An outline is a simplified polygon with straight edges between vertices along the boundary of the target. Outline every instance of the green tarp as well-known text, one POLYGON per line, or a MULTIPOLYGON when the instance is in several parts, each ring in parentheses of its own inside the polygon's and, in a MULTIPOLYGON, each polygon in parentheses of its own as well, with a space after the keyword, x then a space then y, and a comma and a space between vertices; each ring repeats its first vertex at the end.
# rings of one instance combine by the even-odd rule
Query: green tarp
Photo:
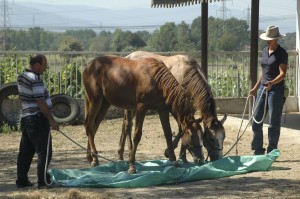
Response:
POLYGON ((179 161, 179 167, 174 167, 170 161, 164 160, 159 160, 136 162, 137 174, 128 174, 129 162, 118 162, 105 164, 97 167, 80 169, 65 169, 61 170, 55 169, 48 170, 54 183, 67 187, 103 187, 126 188, 145 187, 166 184, 170 184, 203 180, 220 178, 257 171, 267 171, 280 154, 279 150, 273 150, 272 152, 266 155, 250 156, 235 156, 225 157, 216 161, 210 162, 201 166, 190 163, 186 165, 179 161))

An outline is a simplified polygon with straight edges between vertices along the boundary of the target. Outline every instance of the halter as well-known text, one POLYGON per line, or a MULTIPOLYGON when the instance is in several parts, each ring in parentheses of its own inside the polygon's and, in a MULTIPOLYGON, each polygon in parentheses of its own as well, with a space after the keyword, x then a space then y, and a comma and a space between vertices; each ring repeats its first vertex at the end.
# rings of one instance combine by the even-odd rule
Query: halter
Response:
POLYGON ((206 141, 213 150, 219 150, 217 151, 223 150, 223 146, 222 148, 218 148, 214 147, 208 139, 207 136, 208 132, 207 134, 207 130, 205 130, 204 135, 204 137, 206 141))

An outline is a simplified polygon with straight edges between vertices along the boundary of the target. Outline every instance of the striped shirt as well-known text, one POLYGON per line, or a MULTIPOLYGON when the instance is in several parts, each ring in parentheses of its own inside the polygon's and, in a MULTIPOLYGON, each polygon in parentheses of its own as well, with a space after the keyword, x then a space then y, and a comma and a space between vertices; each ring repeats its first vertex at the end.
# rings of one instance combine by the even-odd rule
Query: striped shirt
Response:
POLYGON ((21 104, 22 112, 20 117, 24 117, 30 115, 34 115, 40 112, 42 112, 41 111, 37 103, 37 99, 43 99, 45 100, 48 107, 50 110, 52 107, 52 103, 48 92, 40 75, 35 73, 30 70, 26 70, 26 71, 19 75, 17 79, 18 90, 19 92, 19 97, 21 104))

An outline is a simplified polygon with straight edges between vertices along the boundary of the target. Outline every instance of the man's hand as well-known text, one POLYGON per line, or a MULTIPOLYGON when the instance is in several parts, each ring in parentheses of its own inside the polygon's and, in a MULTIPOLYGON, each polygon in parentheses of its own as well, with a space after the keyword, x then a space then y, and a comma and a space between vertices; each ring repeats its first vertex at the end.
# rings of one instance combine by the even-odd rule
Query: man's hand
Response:
POLYGON ((53 119, 54 120, 51 120, 49 121, 52 129, 53 130, 59 131, 59 126, 57 122, 53 119))

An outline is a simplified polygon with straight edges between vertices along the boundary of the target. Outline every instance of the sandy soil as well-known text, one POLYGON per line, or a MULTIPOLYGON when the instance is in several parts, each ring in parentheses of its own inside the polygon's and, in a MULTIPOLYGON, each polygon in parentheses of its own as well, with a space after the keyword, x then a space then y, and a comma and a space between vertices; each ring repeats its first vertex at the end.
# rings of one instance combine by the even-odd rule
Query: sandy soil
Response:
MULTIPOLYGON (((211 180, 205 180, 196 182, 140 188, 127 189, 111 188, 55 188, 44 190, 38 190, 37 188, 19 189, 15 188, 16 168, 16 161, 20 136, 18 132, 7 134, 0 133, 0 198, 125 198, 129 199, 138 198, 300 198, 300 121, 300 114, 289 114, 283 117, 283 126, 279 146, 281 155, 268 172, 256 172, 219 179, 211 180)), ((139 146, 136 158, 138 160, 165 159, 163 153, 166 146, 158 116, 154 115, 146 116, 143 131, 143 136, 139 146)), ((68 140, 58 132, 53 132, 53 158, 49 168, 63 169, 70 168, 85 168, 89 166, 85 158, 85 152, 80 148, 68 140)), ((112 119, 104 121, 98 130, 96 137, 97 148, 100 154, 110 159, 117 160, 117 150, 121 128, 121 119, 112 119)), ((241 117, 235 116, 229 116, 225 123, 226 135, 224 150, 224 154, 230 149, 235 142, 241 123, 241 117)), ((61 130, 77 142, 85 147, 87 142, 84 130, 83 125, 75 126, 61 126, 61 130)), ((239 142, 237 147, 238 155, 253 155, 250 146, 250 142, 252 137, 251 128, 248 127, 239 142)), ((36 155, 28 176, 32 182, 36 182, 36 155)), ((176 122, 171 118, 173 132, 177 131, 176 122)), ((248 120, 244 120, 241 133, 243 133, 248 120)), ((236 155, 236 148, 234 147, 228 155, 236 155)), ((100 164, 106 162, 106 160, 100 160, 100 164)), ((267 124, 264 127, 266 132, 267 124)), ((176 153, 178 156, 178 149, 176 153)))

